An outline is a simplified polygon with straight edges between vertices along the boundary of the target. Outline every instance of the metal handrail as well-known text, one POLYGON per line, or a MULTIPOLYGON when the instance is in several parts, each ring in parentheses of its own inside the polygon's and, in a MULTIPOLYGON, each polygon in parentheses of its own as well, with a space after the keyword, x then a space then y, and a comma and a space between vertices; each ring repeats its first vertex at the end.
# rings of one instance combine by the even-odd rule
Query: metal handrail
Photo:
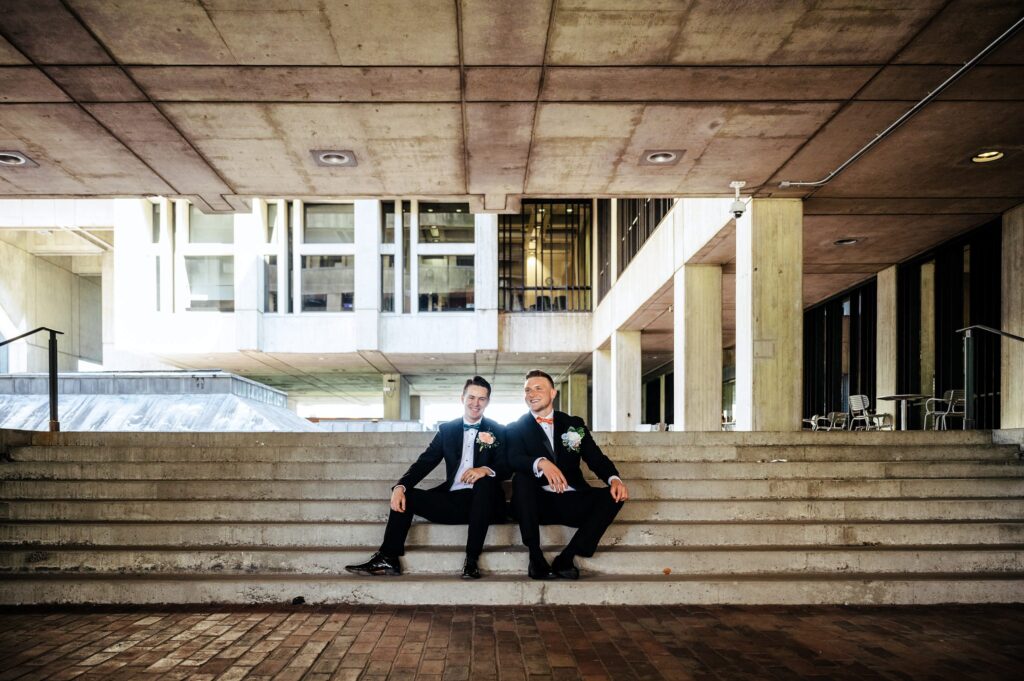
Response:
POLYGON ((966 412, 964 416, 964 429, 973 429, 976 422, 975 411, 974 341, 972 334, 973 330, 982 331, 1021 342, 1024 342, 1024 337, 1019 336, 1005 331, 984 325, 972 325, 956 331, 964 334, 964 374, 966 405, 966 412))
POLYGON ((58 364, 57 335, 65 333, 46 327, 39 327, 33 330, 7 340, 0 342, 0 347, 4 346, 44 330, 49 333, 48 353, 49 357, 48 365, 49 377, 49 407, 50 411, 49 432, 60 432, 58 413, 58 399, 57 395, 58 379, 58 364))

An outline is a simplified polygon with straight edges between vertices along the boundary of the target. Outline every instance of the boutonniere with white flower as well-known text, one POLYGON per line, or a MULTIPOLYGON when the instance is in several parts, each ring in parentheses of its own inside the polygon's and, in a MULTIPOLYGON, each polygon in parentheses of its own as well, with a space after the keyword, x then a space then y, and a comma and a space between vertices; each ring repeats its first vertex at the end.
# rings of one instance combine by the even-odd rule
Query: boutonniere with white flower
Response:
POLYGON ((580 427, 570 427, 566 433, 562 434, 561 439, 563 446, 569 451, 573 453, 578 453, 585 433, 584 429, 580 427))
POLYGON ((498 444, 498 440, 492 432, 488 431, 480 431, 477 437, 476 442, 481 451, 494 447, 498 444))

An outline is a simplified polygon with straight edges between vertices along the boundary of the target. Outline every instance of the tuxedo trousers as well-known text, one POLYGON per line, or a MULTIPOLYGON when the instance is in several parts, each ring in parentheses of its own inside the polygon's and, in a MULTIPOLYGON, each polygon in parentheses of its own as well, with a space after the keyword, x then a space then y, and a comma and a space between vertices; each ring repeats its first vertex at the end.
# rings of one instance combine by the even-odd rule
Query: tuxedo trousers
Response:
POLYGON ((414 515, 435 523, 453 525, 468 524, 466 554, 476 557, 481 553, 489 526, 494 522, 504 522, 506 518, 503 489, 495 477, 486 476, 475 482, 472 488, 452 491, 445 486, 428 490, 414 488, 405 490, 406 507, 404 512, 390 511, 380 552, 387 556, 404 556, 406 540, 414 515))
POLYGON ((513 479, 512 510, 519 524, 523 544, 530 549, 540 549, 539 525, 557 524, 578 528, 565 550, 573 554, 586 557, 593 556, 601 538, 623 505, 611 497, 610 488, 587 488, 559 493, 549 492, 541 488, 547 479, 516 473, 513 479))

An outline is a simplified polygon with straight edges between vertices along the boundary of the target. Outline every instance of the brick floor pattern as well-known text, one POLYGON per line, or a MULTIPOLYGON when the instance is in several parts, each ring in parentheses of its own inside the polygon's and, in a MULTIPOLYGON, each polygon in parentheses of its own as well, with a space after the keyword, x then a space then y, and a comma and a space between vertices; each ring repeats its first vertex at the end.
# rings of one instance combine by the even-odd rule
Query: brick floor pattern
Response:
POLYGON ((0 613, 0 681, 122 679, 220 681, 384 681, 388 679, 423 681, 714 680, 809 679, 908 679, 965 680, 1020 679, 1024 665, 1024 606, 902 607, 898 608, 682 606, 638 607, 398 607, 336 606, 332 607, 189 609, 6 610, 0 613))

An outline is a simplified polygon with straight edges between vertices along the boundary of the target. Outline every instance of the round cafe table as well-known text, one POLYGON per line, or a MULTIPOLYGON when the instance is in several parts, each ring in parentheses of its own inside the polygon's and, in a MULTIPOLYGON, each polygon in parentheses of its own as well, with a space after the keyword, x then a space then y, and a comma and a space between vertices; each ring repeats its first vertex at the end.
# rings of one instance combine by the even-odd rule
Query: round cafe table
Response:
POLYGON ((929 397, 928 395, 918 394, 896 394, 878 397, 877 400, 896 401, 900 401, 900 430, 908 430, 908 402, 915 401, 929 397))

